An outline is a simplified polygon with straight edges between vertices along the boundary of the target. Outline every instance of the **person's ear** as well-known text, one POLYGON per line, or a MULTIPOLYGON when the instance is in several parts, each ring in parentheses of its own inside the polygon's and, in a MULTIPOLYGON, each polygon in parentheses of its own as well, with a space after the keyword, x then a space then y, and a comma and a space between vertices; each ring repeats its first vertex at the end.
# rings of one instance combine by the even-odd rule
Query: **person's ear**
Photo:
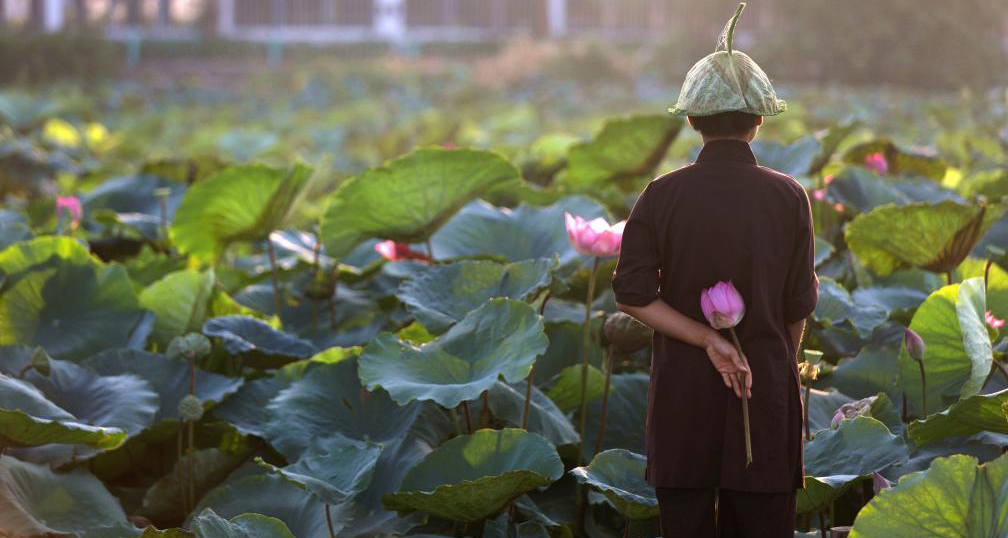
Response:
POLYGON ((694 118, 691 116, 687 116, 687 118, 689 125, 695 129, 694 118))
POLYGON ((756 125, 757 126, 759 126, 763 124, 763 116, 759 115, 761 116, 757 116, 756 125))

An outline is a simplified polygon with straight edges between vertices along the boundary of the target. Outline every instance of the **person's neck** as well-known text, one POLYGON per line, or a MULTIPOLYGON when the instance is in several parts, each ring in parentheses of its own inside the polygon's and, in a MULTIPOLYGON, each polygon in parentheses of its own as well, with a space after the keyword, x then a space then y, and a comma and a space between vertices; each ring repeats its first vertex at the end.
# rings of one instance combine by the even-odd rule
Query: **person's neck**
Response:
POLYGON ((711 141, 722 140, 731 140, 743 142, 748 144, 752 139, 737 137, 712 137, 702 136, 702 140, 704 144, 705 144, 711 141))

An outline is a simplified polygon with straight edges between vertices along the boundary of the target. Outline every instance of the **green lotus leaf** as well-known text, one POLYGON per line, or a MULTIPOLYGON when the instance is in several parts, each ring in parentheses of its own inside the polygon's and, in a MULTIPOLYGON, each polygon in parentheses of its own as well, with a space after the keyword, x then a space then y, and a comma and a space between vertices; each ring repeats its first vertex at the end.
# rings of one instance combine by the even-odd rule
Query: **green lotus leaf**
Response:
POLYGON ((461 402, 476 399, 484 391, 492 387, 500 375, 510 384, 525 379, 536 358, 545 351, 548 341, 543 331, 543 320, 529 304, 504 298, 494 298, 469 313, 443 335, 431 342, 418 346, 403 342, 390 333, 379 334, 361 353, 359 374, 362 384, 371 389, 382 387, 401 405, 414 400, 433 400, 444 407, 453 408, 461 402))
POLYGON ((219 516, 210 508, 205 508, 191 523, 191 529, 201 538, 295 538, 285 523, 281 520, 260 514, 248 513, 239 515, 227 520, 219 516))
POLYGON ((169 525, 185 519, 188 514, 184 512, 183 491, 187 492, 190 485, 188 470, 192 465, 192 486, 197 499, 203 496, 206 492, 222 483, 230 474, 243 464, 250 454, 249 449, 240 449, 235 452, 227 452, 216 448, 200 449, 177 460, 171 471, 164 475, 151 485, 144 494, 142 504, 137 510, 137 514, 147 518, 159 526, 169 525))
MULTIPOLYGON (((180 420, 178 406, 182 398, 189 393, 191 371, 190 366, 186 361, 168 358, 163 355, 128 349, 110 349, 84 360, 83 366, 102 375, 132 374, 148 381, 159 396, 160 404, 155 420, 157 422, 168 419, 180 420)), ((222 400, 239 389, 243 381, 239 378, 233 378, 196 368, 195 373, 195 396, 206 406, 222 400)))
POLYGON ((0 344, 21 344, 42 346, 50 355, 59 358, 79 358, 109 347, 127 347, 144 318, 131 282, 124 268, 118 265, 101 266, 97 264, 81 265, 59 263, 54 266, 37 268, 23 273, 7 291, 0 296, 0 344))
POLYGON ((569 472, 581 483, 585 483, 602 492, 620 514, 629 519, 647 519, 658 515, 658 503, 654 488, 645 481, 644 477, 646 458, 639 454, 622 449, 610 449, 598 453, 587 466, 577 467, 569 472))
POLYGON ((51 444, 79 444, 98 449, 114 449, 126 440, 126 432, 117 428, 98 427, 79 421, 70 413, 47 400, 39 390, 29 383, 0 374, 0 447, 30 447, 51 444))
POLYGON ((380 445, 353 440, 341 436, 312 446, 294 463, 285 467, 277 467, 267 463, 260 458, 255 459, 260 465, 307 490, 327 504, 337 504, 348 500, 368 487, 377 461, 382 449, 380 445))
POLYGON ((916 420, 909 424, 907 432, 909 438, 918 446, 923 446, 948 437, 959 436, 967 436, 982 431, 989 431, 1008 435, 1008 419, 1005 415, 1002 406, 1008 403, 1008 388, 995 393, 987 395, 974 395, 956 402, 942 412, 933 414, 922 420, 916 420))
POLYGON ((69 473, 54 473, 48 466, 29 463, 5 455, 0 457, 0 520, 4 534, 15 536, 37 536, 52 533, 62 535, 73 534, 112 524, 126 522, 126 515, 118 502, 98 479, 83 469, 78 468, 69 473))
POLYGON ((335 432, 354 439, 383 443, 399 438, 413 425, 421 407, 415 402, 400 406, 383 390, 367 391, 359 383, 357 361, 345 360, 332 364, 322 364, 306 371, 301 379, 296 380, 270 400, 266 408, 270 418, 264 429, 264 437, 289 461, 297 461, 313 439, 323 440, 335 432))
POLYGON ((216 260, 228 245, 235 241, 264 239, 270 232, 284 227, 290 217, 296 213, 299 203, 311 189, 314 176, 310 168, 299 164, 286 170, 257 165, 243 165, 224 169, 189 188, 177 210, 170 231, 172 241, 180 251, 206 261, 216 260))
POLYGON ((866 398, 883 390, 892 397, 897 394, 900 368, 897 349, 882 346, 875 344, 869 344, 862 348, 855 357, 848 359, 841 359, 831 374, 828 379, 829 384, 841 392, 854 398, 866 398))
MULTIPOLYGON (((265 472, 261 474, 231 479, 207 493, 197 505, 194 514, 209 508, 222 517, 232 518, 250 512, 264 515, 282 521, 296 538, 330 538, 326 520, 326 505, 314 495, 281 477, 265 472)), ((339 533, 354 517, 352 504, 345 503, 329 507, 334 532, 339 533)))
POLYGON ((512 523, 508 513, 504 512, 495 518, 486 520, 484 524, 483 538, 551 538, 551 534, 545 525, 536 521, 526 521, 519 523, 512 523))
POLYGON ((947 165, 941 158, 907 151, 900 148, 891 141, 886 139, 880 139, 859 144, 848 149, 843 156, 843 161, 854 164, 863 165, 867 155, 878 152, 882 153, 888 163, 888 174, 910 174, 922 176, 935 181, 941 181, 945 176, 947 165))
POLYGON ((215 276, 213 270, 202 272, 184 270, 170 273, 147 287, 140 293, 139 302, 142 307, 155 313, 156 319, 151 336, 152 340, 157 343, 160 349, 164 349, 173 338, 200 330, 208 314, 208 307, 213 296, 215 276))
POLYGON ((955 272, 960 281, 970 278, 987 276, 986 285, 986 308, 992 312, 994 316, 1000 319, 1008 319, 1008 272, 996 263, 992 263, 988 271, 986 267, 986 260, 971 257, 963 261, 955 272))
POLYGON ((855 217, 845 228, 845 238, 852 253, 878 274, 884 276, 904 265, 916 266, 930 271, 944 273, 958 266, 989 227, 1005 213, 1008 203, 993 203, 977 206, 963 205, 953 201, 945 201, 938 203, 913 203, 902 205, 886 204, 855 217))
POLYGON ((527 302, 550 285, 556 261, 544 258, 504 264, 483 260, 467 260, 431 267, 403 283, 399 288, 397 296, 424 327, 435 333, 441 333, 460 320, 469 312, 476 309, 487 300, 494 297, 505 297, 527 302))
POLYGON ((945 537, 1000 538, 1008 532, 1008 454, 978 466, 976 457, 959 454, 935 459, 928 470, 903 476, 894 487, 884 489, 858 513, 850 534, 851 538, 917 538, 921 536, 945 537))
POLYGON ((991 199, 996 199, 1006 195, 1008 192, 1008 170, 1003 169, 996 169, 977 171, 963 178, 956 187, 957 189, 964 197, 971 198, 979 196, 985 196, 991 199))
POLYGON ((887 204, 903 205, 912 201, 908 195, 900 190, 895 182, 880 176, 866 169, 852 167, 840 171, 828 185, 827 189, 830 199, 860 213, 869 211, 877 207, 887 204))
POLYGON ((817 137, 820 143, 820 150, 813 162, 809 172, 811 175, 819 172, 826 166, 842 144, 845 141, 855 132, 862 127, 861 121, 850 121, 839 125, 835 125, 817 133, 817 137))
POLYGON ((425 240, 463 206, 492 187, 520 180, 519 172, 511 163, 496 153, 481 150, 424 148, 388 162, 346 182, 333 194, 320 224, 323 241, 329 255, 338 258, 348 253, 359 242, 370 237, 385 238, 411 243, 425 240))
POLYGON ((550 206, 537 206, 521 204, 514 208, 500 208, 480 200, 468 204, 433 235, 432 242, 435 254, 439 257, 486 255, 502 256, 507 262, 559 256, 560 266, 582 258, 570 245, 564 222, 564 211, 579 215, 588 220, 602 217, 613 223, 613 218, 601 204, 585 196, 569 196, 558 200, 550 206))
MULTIPOLYGON (((534 382, 548 392, 548 388, 554 386, 558 376, 564 369, 582 363, 585 343, 583 338, 584 316, 584 304, 571 303, 550 297, 545 310, 545 330, 550 343, 546 351, 535 363, 534 382), (550 321, 550 317, 557 315, 571 316, 563 321, 550 321)), ((591 338, 588 345, 589 364, 600 373, 605 352, 597 340, 591 338)), ((591 328, 592 334, 598 334, 603 331, 604 317, 596 314, 592 319, 591 328)), ((580 378, 578 378, 577 390, 572 393, 574 397, 579 398, 580 390, 580 378)), ((589 383, 593 383, 593 379, 598 373, 589 369, 589 383)), ((589 386, 589 396, 595 394, 596 388, 589 386)), ((558 404, 564 412, 574 409, 558 404)), ((600 395, 601 384, 597 389, 600 395)), ((555 403, 559 401, 551 396, 555 403)), ((580 369, 575 373, 580 376, 580 369)))
POLYGON ((832 419, 837 410, 844 404, 854 401, 852 398, 834 389, 827 392, 815 389, 811 389, 809 395, 809 401, 808 420, 810 433, 814 433, 821 430, 830 428, 832 419))
POLYGON ((148 240, 157 240, 161 234, 162 216, 165 223, 170 223, 186 189, 186 184, 160 177, 142 173, 136 175, 114 178, 105 181, 81 197, 84 213, 93 220, 96 213, 102 211, 113 211, 119 222, 124 222, 136 229, 148 240), (161 200, 157 193, 162 190, 166 192, 164 214, 162 215, 161 200))
POLYGON ((54 257, 62 262, 73 265, 101 265, 101 261, 91 255, 87 248, 79 242, 69 237, 61 236, 42 236, 29 241, 18 242, 0 251, 0 271, 8 275, 13 275, 27 270, 44 263, 54 257))
POLYGON ((810 173, 813 164, 821 149, 821 144, 813 135, 807 135, 787 145, 772 141, 754 141, 750 143, 752 150, 761 166, 765 166, 791 176, 804 175, 810 173))
MULTIPOLYGON (((567 417, 554 403, 549 397, 533 385, 531 389, 532 393, 529 403, 528 430, 542 435, 558 446, 577 443, 580 437, 567 417)), ((528 388, 525 382, 510 384, 498 380, 489 390, 489 405, 494 417, 505 420, 510 427, 522 427, 524 413, 525 395, 528 388)))
POLYGON ((875 328, 885 322, 889 312, 873 304, 855 302, 844 287, 829 277, 823 276, 820 280, 819 295, 813 316, 816 321, 823 322, 829 326, 838 324, 849 320, 859 335, 865 338, 869 337, 875 328))
POLYGON ((683 121, 664 115, 642 115, 608 120, 593 140, 573 145, 567 151, 568 171, 562 183, 579 192, 591 192, 595 189, 607 187, 616 182, 626 191, 637 186, 634 180, 650 176, 663 159, 668 148, 682 129, 683 121))
POLYGON ((270 400, 302 376, 308 367, 313 365, 306 361, 292 363, 282 368, 276 369, 270 376, 250 380, 241 385, 237 392, 228 397, 224 401, 212 408, 211 413, 216 418, 227 422, 242 434, 264 437, 265 427, 270 418, 266 407, 270 400))
POLYGON ((812 441, 807 441, 804 449, 806 482, 806 489, 812 489, 804 492, 798 489, 798 511, 805 512, 821 510, 842 493, 845 487, 852 482, 894 464, 905 461, 908 457, 907 448, 901 437, 891 434, 883 423, 871 417, 859 416, 841 422, 837 429, 826 429, 818 432, 812 441), (810 477, 819 483, 810 484, 810 477))
POLYGON ((229 354, 242 357, 245 362, 251 366, 266 368, 278 367, 296 360, 309 358, 317 352, 315 345, 308 341, 275 329, 265 322, 254 317, 243 315, 227 315, 210 319, 203 325, 202 332, 208 337, 219 338, 225 349, 229 354))
POLYGON ((866 286, 855 289, 851 295, 854 304, 859 306, 868 305, 873 305, 889 313, 898 311, 912 313, 927 297, 928 293, 920 290, 901 286, 866 286))
MULTIPOLYGON (((581 399, 581 380, 583 364, 576 364, 563 369, 550 380, 546 394, 562 412, 566 413, 579 408, 581 399)), ((605 375, 601 370, 589 363, 586 387, 586 399, 590 402, 601 398, 604 389, 605 375)))
MULTIPOLYGON (((647 410, 647 400, 649 377, 647 373, 638 372, 612 375, 607 413, 606 425, 600 450, 619 448, 627 449, 640 454, 645 454, 645 426, 647 410)), ((598 435, 598 429, 601 419, 602 399, 598 398, 589 402, 586 413, 587 417, 584 435, 584 441, 581 446, 583 462, 591 460, 598 435)))
MULTIPOLYGON (((909 327, 924 339, 926 351, 923 361, 926 379, 928 410, 932 412, 945 407, 958 400, 978 393, 991 369, 993 361, 993 351, 984 320, 984 284, 982 278, 970 278, 959 284, 945 286, 931 294, 913 316, 909 327)), ((904 346, 899 355, 901 387, 906 394, 909 412, 920 415, 922 406, 919 364, 908 356, 904 346)))
POLYGON ((831 243, 820 237, 816 236, 814 246, 815 254, 814 263, 817 268, 820 265, 830 257, 835 251, 835 249, 831 243))
POLYGON ((501 511, 513 499, 536 488, 546 486, 559 479, 563 472, 563 465, 552 443, 540 435, 517 429, 480 429, 469 435, 456 436, 435 449, 405 475, 397 492, 383 495, 382 502, 387 508, 405 512, 424 511, 445 519, 468 522, 477 521, 501 511))

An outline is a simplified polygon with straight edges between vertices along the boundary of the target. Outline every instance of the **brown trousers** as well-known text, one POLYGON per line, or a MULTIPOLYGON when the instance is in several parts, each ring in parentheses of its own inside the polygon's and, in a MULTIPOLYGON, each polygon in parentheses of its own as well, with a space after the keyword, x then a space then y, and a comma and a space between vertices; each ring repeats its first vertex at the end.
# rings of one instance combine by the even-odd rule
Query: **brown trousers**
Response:
POLYGON ((785 493, 744 492, 720 488, 671 488, 657 487, 656 491, 659 505, 662 538, 794 538, 796 497, 795 492, 785 493))

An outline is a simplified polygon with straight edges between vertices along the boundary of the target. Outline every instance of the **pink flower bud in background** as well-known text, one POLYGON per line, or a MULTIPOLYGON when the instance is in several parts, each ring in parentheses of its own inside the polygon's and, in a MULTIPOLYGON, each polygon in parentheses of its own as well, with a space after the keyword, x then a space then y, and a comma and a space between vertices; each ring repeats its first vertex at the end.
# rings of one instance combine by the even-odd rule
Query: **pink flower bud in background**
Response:
POLYGON ((565 212, 564 215, 567 234, 571 244, 575 251, 583 255, 592 255, 602 257, 619 255, 625 222, 621 221, 611 225, 603 218, 600 217, 587 222, 581 217, 565 212))
POLYGON ((407 243, 397 242, 391 240, 387 240, 375 244, 374 249, 384 258, 390 260, 415 260, 426 261, 430 259, 426 254, 412 250, 407 243))
POLYGON ((829 175, 824 176, 823 180, 824 184, 828 185, 829 184, 834 180, 834 176, 833 174, 829 174, 829 175))
POLYGON ((923 360, 926 349, 925 343, 919 335, 914 331, 908 328, 904 328, 904 340, 908 354, 916 361, 920 362, 923 360))
POLYGON ((702 290, 701 295, 701 308, 704 315, 712 327, 719 329, 734 327, 741 321, 745 311, 745 304, 741 295, 730 281, 719 281, 713 287, 702 290))
POLYGON ((831 425, 830 425, 833 429, 837 428, 842 420, 846 418, 844 412, 838 409, 834 415, 831 420, 831 425))
POLYGON ((825 198, 825 189, 815 189, 813 192, 813 196, 815 200, 820 201, 824 200, 825 198))
POLYGON ((885 175, 888 171, 888 163, 882 152, 875 152, 865 156, 864 162, 864 166, 869 169, 873 170, 881 175, 885 175))
POLYGON ((985 321, 991 328, 998 329, 1005 325, 1005 319, 1000 319, 995 317, 990 310, 987 310, 985 314, 985 321))
POLYGON ((881 490, 891 487, 891 482, 890 482, 876 471, 873 471, 873 488, 875 495, 878 495, 881 490))
POLYGON ((80 223, 82 216, 82 206, 78 198, 74 196, 58 196, 56 200, 56 212, 58 217, 62 209, 68 212, 71 218, 72 227, 76 227, 80 223))
POLYGON ((843 213, 844 211, 844 205, 841 203, 837 203, 832 207, 839 213, 843 213))

